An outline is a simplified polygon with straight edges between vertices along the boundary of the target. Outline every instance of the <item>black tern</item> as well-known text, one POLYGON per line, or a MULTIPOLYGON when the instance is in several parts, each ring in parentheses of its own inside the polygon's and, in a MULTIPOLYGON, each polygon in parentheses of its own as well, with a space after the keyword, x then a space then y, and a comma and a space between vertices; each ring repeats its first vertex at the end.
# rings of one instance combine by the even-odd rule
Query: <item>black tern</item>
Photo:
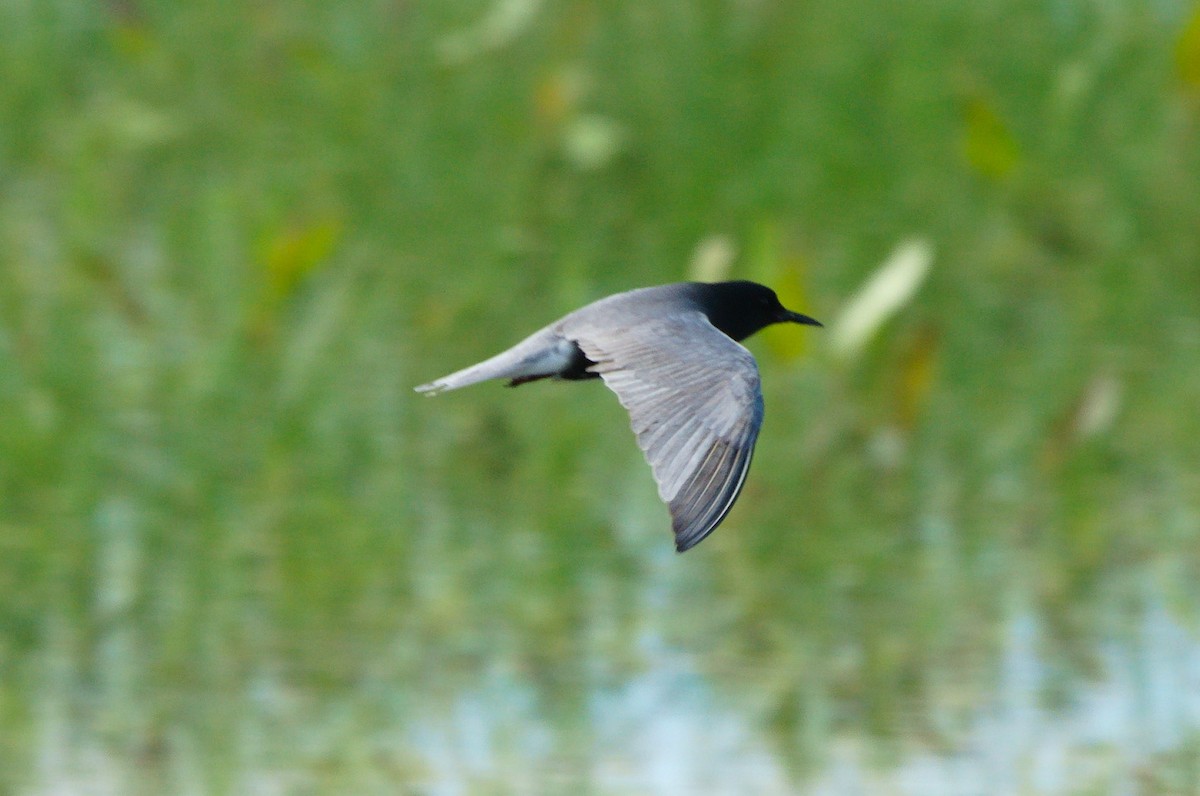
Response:
POLYGON ((716 283, 678 283, 629 291, 604 298, 569 314, 494 357, 416 388, 430 395, 497 378, 509 379, 509 387, 545 378, 576 380, 602 378, 628 412, 636 438, 654 474, 660 498, 669 506, 677 552, 686 551, 704 539, 726 517, 743 486, 763 417, 763 400, 755 358, 739 342, 770 325, 785 322, 821 326, 815 319, 783 308, 772 289, 747 280, 716 283))

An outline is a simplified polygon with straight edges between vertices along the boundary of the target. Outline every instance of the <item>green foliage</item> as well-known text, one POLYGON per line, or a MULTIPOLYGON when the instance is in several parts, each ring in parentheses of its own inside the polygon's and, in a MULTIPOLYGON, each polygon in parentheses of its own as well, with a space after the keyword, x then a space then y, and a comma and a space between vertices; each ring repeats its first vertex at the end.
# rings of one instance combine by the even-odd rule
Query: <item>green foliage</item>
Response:
POLYGON ((0 791, 78 790, 93 775, 120 792, 253 792, 260 776, 291 792, 394 792, 395 782, 435 782, 430 740, 467 701, 488 717, 500 765, 459 775, 483 792, 505 778, 570 792, 605 746, 595 700, 664 665, 694 673, 801 777, 820 765, 828 738, 845 734, 949 747, 991 689, 1013 614, 1041 617, 1043 663, 1075 684, 1095 673, 1102 642, 1134 639, 1151 593, 1194 628, 1200 525, 1200 268, 1200 192, 1194 8, 1051 3, 540 3, 26 2, 0 3, 0 733, 0 791), (698 245, 716 235, 733 244, 732 275, 773 282, 797 309, 829 322, 901 241, 919 236, 936 252, 928 281, 853 361, 833 361, 819 330, 785 329, 751 342, 763 368, 768 419, 746 490, 726 524, 696 552, 673 558, 667 520, 619 406, 600 385, 535 384, 510 392, 491 384, 425 401, 410 387, 491 354, 572 308, 613 291, 686 278, 698 245))

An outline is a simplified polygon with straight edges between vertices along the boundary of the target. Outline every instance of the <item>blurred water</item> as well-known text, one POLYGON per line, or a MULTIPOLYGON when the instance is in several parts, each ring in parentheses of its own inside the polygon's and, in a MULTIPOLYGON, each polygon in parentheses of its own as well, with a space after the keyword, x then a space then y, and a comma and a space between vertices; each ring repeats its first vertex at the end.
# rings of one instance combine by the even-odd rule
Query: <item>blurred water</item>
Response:
MULTIPOLYGON (((1090 789, 1105 793, 1139 793, 1146 769, 1164 755, 1184 751, 1200 731, 1200 642, 1154 598, 1148 602, 1137 645, 1111 645, 1102 650, 1103 669, 1094 681, 1072 684, 1067 705, 1046 706, 1047 664, 1037 652, 1044 626, 1029 612, 1010 617, 1000 674, 993 693, 980 695, 979 706, 965 730, 945 748, 928 748, 916 737, 901 739, 900 762, 880 768, 870 739, 848 736, 829 738, 821 770, 804 785, 806 792, 831 796, 890 793, 917 796, 989 794, 1068 794, 1090 789)), ((589 691, 595 741, 571 775, 605 793, 792 793, 796 787, 778 750, 756 733, 754 721, 719 696, 719 690, 699 676, 685 656, 650 638, 646 645, 654 663, 638 677, 589 691)), ((498 678, 462 696, 449 713, 432 706, 413 735, 415 750, 429 762, 429 777, 421 783, 431 793, 453 795, 473 792, 472 783, 499 781, 534 789, 550 769, 552 728, 533 711, 527 685, 498 678), (523 742, 515 747, 496 740, 521 725, 523 742)))
MULTIPOLYGON (((600 661, 576 683, 586 706, 580 726, 567 726, 540 698, 530 674, 499 661, 473 684, 449 689, 432 669, 428 686, 377 681, 369 686, 385 716, 366 736, 363 705, 345 704, 317 713, 309 712, 304 698, 265 676, 228 707, 240 716, 231 768, 217 776, 197 750, 205 741, 176 728, 168 770, 157 772, 136 754, 124 754, 102 717, 79 721, 80 673, 72 666, 70 629, 61 624, 52 635, 59 654, 48 655, 38 700, 36 770, 23 794, 116 794, 166 789, 178 793, 232 792, 262 794, 312 792, 311 762, 337 756, 338 748, 353 748, 362 792, 386 792, 400 782, 430 796, 457 796, 481 792, 730 793, 895 794, 918 796, 1099 793, 1140 794, 1148 781, 1167 792, 1186 792, 1193 786, 1200 722, 1200 639, 1170 611, 1167 601, 1149 585, 1134 640, 1104 644, 1097 652, 1101 665, 1093 678, 1051 685, 1053 665, 1041 652, 1049 628, 1034 612, 1022 608, 1004 620, 1004 641, 991 692, 976 694, 967 722, 937 715, 914 717, 914 725, 959 726, 935 741, 914 730, 886 742, 842 729, 812 750, 789 749, 763 734, 761 716, 728 696, 727 686, 707 679, 695 657, 671 646, 654 628, 670 617, 654 616, 655 579, 644 598, 651 616, 637 645, 643 666, 629 677, 614 676, 600 661), (800 777, 792 755, 809 755, 819 762, 800 777)), ((930 693, 924 709, 935 715, 944 695, 930 693)), ((136 699, 134 684, 122 683, 122 694, 136 699)))

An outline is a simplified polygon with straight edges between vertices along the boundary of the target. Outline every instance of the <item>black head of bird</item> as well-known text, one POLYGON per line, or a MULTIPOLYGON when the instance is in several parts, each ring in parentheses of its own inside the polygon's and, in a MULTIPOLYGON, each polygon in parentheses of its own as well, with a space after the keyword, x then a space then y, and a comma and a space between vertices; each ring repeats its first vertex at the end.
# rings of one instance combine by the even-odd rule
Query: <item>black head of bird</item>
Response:
POLYGON ((712 325, 735 341, 741 341, 770 325, 788 322, 818 326, 822 325, 812 318, 789 310, 782 306, 775 292, 766 286, 750 281, 733 281, 718 283, 694 283, 700 306, 712 325))
POLYGON ((638 443, 653 471, 660 497, 669 507, 678 552, 685 551, 706 537, 728 514, 744 483, 764 413, 758 370, 753 356, 738 342, 774 323, 793 323, 821 326, 814 318, 785 309, 771 289, 748 280, 717 283, 678 283, 630 291, 604 298, 571 313, 496 356, 416 388, 418 392, 434 394, 490 379, 505 378, 513 386, 544 378, 576 380, 601 377, 628 411, 638 443))

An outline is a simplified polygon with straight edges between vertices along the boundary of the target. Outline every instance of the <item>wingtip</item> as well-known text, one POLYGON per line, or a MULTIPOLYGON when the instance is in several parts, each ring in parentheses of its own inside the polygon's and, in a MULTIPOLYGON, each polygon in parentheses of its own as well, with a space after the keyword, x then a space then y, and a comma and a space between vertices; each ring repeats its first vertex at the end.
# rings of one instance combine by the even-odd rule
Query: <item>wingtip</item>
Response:
POLYGON ((414 387, 414 392, 431 397, 442 391, 442 386, 436 382, 431 382, 414 387))
POLYGON ((673 529, 675 533, 675 547, 676 553, 681 554, 691 549, 708 536, 712 529, 699 533, 695 527, 690 528, 681 528, 673 529))

